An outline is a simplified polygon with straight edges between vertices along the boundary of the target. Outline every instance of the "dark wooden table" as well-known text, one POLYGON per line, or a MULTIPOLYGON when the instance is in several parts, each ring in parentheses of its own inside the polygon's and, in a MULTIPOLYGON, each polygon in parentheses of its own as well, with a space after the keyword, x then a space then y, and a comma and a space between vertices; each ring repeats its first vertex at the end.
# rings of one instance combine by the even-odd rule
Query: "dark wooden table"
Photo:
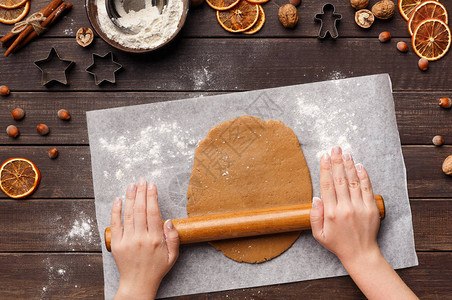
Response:
MULTIPOLYGON (((85 112, 90 110, 185 98, 218 93, 243 91, 380 73, 389 73, 392 79, 398 124, 405 159, 419 267, 397 271, 419 297, 425 299, 452 299, 452 228, 451 224, 452 200, 452 179, 441 172, 442 161, 452 153, 452 111, 439 108, 438 99, 443 96, 452 97, 452 54, 430 65, 428 72, 420 72, 417 66, 418 57, 411 51, 402 55, 395 47, 397 41, 410 41, 405 22, 398 13, 390 21, 377 21, 370 30, 361 30, 353 21, 354 11, 347 0, 332 1, 343 18, 339 26, 339 40, 317 40, 318 24, 313 21, 324 3, 312 0, 304 0, 299 9, 300 21, 295 30, 284 30, 277 18, 278 6, 287 3, 281 0, 272 1, 264 6, 268 19, 261 32, 253 36, 228 34, 217 23, 214 11, 206 5, 191 11, 180 38, 160 52, 146 55, 133 55, 114 50, 97 37, 91 47, 84 49, 75 44, 75 33, 79 27, 89 26, 82 0, 75 0, 73 10, 48 32, 14 56, 0 58, 0 85, 10 86, 11 96, 0 98, 0 129, 15 123, 22 133, 18 139, 11 139, 4 133, 0 135, 0 162, 14 156, 30 158, 42 171, 42 181, 36 193, 29 200, 11 200, 0 194, 0 299, 77 298, 103 298, 103 279, 101 250, 95 215, 90 157, 85 112), (56 47, 62 57, 77 62, 69 74, 69 87, 58 84, 47 87, 41 86, 41 73, 32 62, 46 57, 52 46, 56 47), (125 69, 117 75, 117 84, 95 85, 92 76, 83 71, 91 64, 91 53, 104 54, 111 50, 125 69), (21 106, 26 112, 26 118, 18 123, 11 119, 10 110, 21 106), (36 125, 41 122, 49 125, 51 132, 46 138, 36 134, 36 125), (394 36, 391 42, 382 45, 377 38, 379 32, 388 30, 394 36), (56 113, 62 107, 73 115, 69 122, 58 120, 56 113), (431 140, 434 135, 443 135, 447 144, 439 148, 432 146, 431 140), (56 146, 61 153, 57 160, 50 160, 46 152, 56 146)), ((180 299, 226 299, 319 298, 326 299, 364 297, 349 277, 334 278, 182 297, 180 299)), ((32 12, 46 5, 47 0, 32 0, 32 12)), ((0 25, 0 35, 4 34, 12 27, 0 25)), ((451 13, 452 1, 442 1, 451 13)))

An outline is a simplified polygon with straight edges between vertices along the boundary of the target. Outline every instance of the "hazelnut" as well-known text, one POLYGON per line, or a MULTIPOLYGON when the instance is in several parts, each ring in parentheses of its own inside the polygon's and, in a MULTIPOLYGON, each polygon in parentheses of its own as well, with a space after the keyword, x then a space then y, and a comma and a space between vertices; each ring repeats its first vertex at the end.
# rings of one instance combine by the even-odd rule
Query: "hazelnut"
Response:
POLYGON ((3 96, 8 96, 10 93, 10 89, 6 86, 0 86, 0 95, 3 96))
POLYGON ((389 41, 391 39, 391 35, 390 32, 385 31, 387 32, 382 32, 379 34, 379 38, 380 42, 384 43, 389 41))
POLYGON ((68 111, 64 109, 60 109, 57 114, 58 114, 58 117, 63 120, 70 120, 71 116, 68 111))
POLYGON ((446 97, 442 97, 441 99, 440 97, 440 101, 439 103, 440 107, 445 108, 451 108, 452 105, 451 100, 450 98, 446 97))
POLYGON ((444 138, 442 136, 436 135, 438 136, 433 137, 432 141, 435 146, 440 146, 444 144, 444 138))
POLYGON ((369 3, 369 0, 350 0, 350 3, 352 7, 359 10, 359 9, 363 9, 367 7, 369 3))
POLYGON ((291 4, 285 4, 279 8, 278 16, 280 21, 285 28, 294 28, 298 22, 298 12, 295 6, 291 4))
POLYGON ((20 133, 17 127, 13 125, 9 125, 6 130, 7 133, 10 137, 15 138, 20 134, 20 133))
POLYGON ((425 71, 428 69, 429 63, 427 59, 423 58, 421 58, 418 63, 418 65, 420 69, 420 70, 425 71))
POLYGON ((371 27, 374 22, 375 18, 372 12, 366 9, 361 9, 355 13, 355 21, 359 26, 363 28, 367 28, 371 27))
POLYGON ((40 123, 42 124, 38 124, 37 128, 37 132, 41 135, 43 136, 48 134, 49 133, 49 129, 47 125, 40 123))
POLYGON ((87 47, 88 46, 93 42, 94 34, 92 30, 90 28, 86 27, 82 27, 80 28, 79 28, 76 34, 76 40, 79 45, 83 47, 87 47))
POLYGON ((18 108, 14 109, 11 113, 11 114, 14 120, 18 121, 19 120, 23 119, 25 115, 25 114, 24 110, 20 108, 18 108))
POLYGON ((452 175, 452 155, 449 155, 444 161, 442 167, 443 172, 447 175, 452 175))
POLYGON ((406 43, 402 41, 401 41, 397 43, 397 49, 401 52, 406 52, 408 51, 408 47, 407 43, 406 43))
POLYGON ((301 4, 301 0, 289 0, 289 3, 295 6, 299 6, 301 4))
POLYGON ((50 159, 54 159, 58 157, 59 153, 57 149, 55 148, 53 148, 49 150, 48 155, 50 159))
POLYGON ((393 1, 389 0, 384 0, 377 2, 372 8, 372 12, 375 16, 376 17, 380 19, 387 19, 391 18, 394 14, 395 10, 395 5, 393 1))
POLYGON ((204 3, 204 0, 190 0, 190 6, 193 7, 197 7, 204 3))

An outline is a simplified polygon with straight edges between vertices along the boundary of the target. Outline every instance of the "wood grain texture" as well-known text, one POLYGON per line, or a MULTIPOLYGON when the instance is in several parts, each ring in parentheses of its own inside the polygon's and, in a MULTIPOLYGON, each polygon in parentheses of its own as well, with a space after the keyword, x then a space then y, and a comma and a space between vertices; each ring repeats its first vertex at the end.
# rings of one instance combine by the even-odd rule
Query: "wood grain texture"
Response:
MULTIPOLYGON (((103 285, 102 262, 101 254, 80 254, 0 254, 0 281, 5 288, 0 290, 0 298, 5 300, 14 299, 80 299, 98 299, 103 298, 103 285)), ((173 299, 187 300, 196 299, 285 299, 336 299, 336 295, 341 295, 340 299, 360 299, 364 297, 351 279, 347 276, 333 278, 307 281, 278 285, 178 297, 173 299)), ((452 269, 444 266, 452 266, 452 253, 418 253, 420 266, 397 271, 405 281, 421 299, 447 299, 452 293, 452 287, 449 282, 452 275, 452 269)))
MULTIPOLYGON (((94 203, 93 199, 70 200, 66 199, 56 200, 45 199, 41 200, 0 200, 0 209, 0 252, 40 251, 45 252, 54 251, 63 252, 101 251, 101 248, 96 219, 94 203)), ((452 234, 450 223, 452 216, 452 199, 440 200, 422 199, 411 201, 416 248, 419 251, 452 251, 452 234)))
POLYGON ((113 50, 116 60, 125 67, 116 75, 116 84, 107 83, 100 86, 94 84, 93 76, 84 71, 92 62, 91 53, 98 53, 102 55, 113 49, 97 38, 92 48, 79 50, 72 39, 57 38, 53 39, 41 38, 27 46, 26 50, 4 59, 0 65, 0 81, 14 91, 119 91, 239 91, 260 89, 349 77, 382 73, 390 73, 394 90, 429 91, 451 90, 450 80, 452 69, 445 66, 452 65, 452 55, 447 55, 442 59, 431 64, 428 71, 422 72, 417 68, 418 57, 411 51, 403 54, 396 50, 396 40, 386 43, 380 43, 378 39, 350 38, 322 41, 314 38, 292 39, 179 39, 170 47, 158 52, 145 55, 133 55, 113 50), (51 46, 56 47, 62 57, 77 62, 68 75, 69 87, 56 83, 43 87, 41 83, 41 72, 33 65, 33 61, 47 57, 51 46), (19 69, 28 72, 12 72, 19 69))
MULTIPOLYGON (((18 145, 67 144, 73 145, 77 144, 88 145, 88 134, 86 124, 86 111, 116 107, 166 101, 218 94, 213 92, 173 92, 169 93, 153 92, 144 92, 140 93, 134 92, 107 92, 101 93, 89 92, 71 93, 57 92, 53 93, 31 92, 18 92, 10 95, 6 101, 0 101, 0 130, 6 129, 8 125, 14 124, 20 129, 21 134, 17 139, 13 139, 5 134, 0 134, 0 144, 18 145), (12 119, 10 112, 17 107, 22 107, 26 112, 26 117, 21 121, 17 122, 12 119), (45 123, 51 128, 51 134, 45 137, 40 136, 36 132, 37 123, 45 123), (68 109, 72 116, 69 122, 60 120, 57 116, 57 111, 62 108, 68 109)), ((438 103, 440 97, 447 96, 452 97, 452 92, 413 93, 403 92, 395 92, 394 97, 398 126, 402 144, 431 144, 432 137, 436 135, 442 135, 448 145, 452 145, 452 122, 451 111, 439 108, 438 103)))
MULTIPOLYGON (((271 37, 317 37, 319 30, 319 24, 314 21, 314 16, 321 11, 324 2, 320 2, 315 0, 306 0, 298 7, 298 11, 300 20, 296 28, 292 30, 285 29, 280 23, 278 19, 278 7, 288 2, 281 0, 269 2, 263 6, 266 14, 266 22, 262 30, 252 37, 238 34, 231 34, 222 29, 217 22, 214 10, 205 4, 198 8, 190 9, 187 22, 181 35, 185 37, 233 37, 248 38, 271 37)), ((355 10, 351 8, 348 1, 336 0, 332 0, 328 2, 335 5, 338 13, 342 14, 343 18, 339 23, 338 29, 340 37, 377 37, 381 31, 390 31, 394 37, 409 37, 406 25, 406 23, 397 12, 392 20, 377 20, 371 28, 366 30, 358 27, 354 21, 354 16, 355 10)), ((77 30, 81 27, 85 27, 90 25, 85 12, 84 1, 72 1, 74 6, 69 14, 52 27, 45 35, 47 37, 74 37, 77 30)), ((50 1, 46 0, 32 0, 30 12, 38 11, 50 1)), ((3 35, 10 31, 10 26, 0 25, 0 35, 3 35)), ((449 10, 452 10, 452 4, 448 1, 442 1, 449 10)), ((377 1, 371 1, 372 4, 377 1)))
MULTIPOLYGON (((40 186, 30 198, 94 198, 93 190, 89 146, 58 146, 60 156, 54 160, 49 159, 47 153, 51 146, 29 146, 25 147, 3 146, 0 150, 0 162, 12 157, 23 157, 32 160, 40 170, 42 175, 40 186)), ((441 170, 441 166, 445 158, 452 153, 452 146, 439 147, 429 146, 403 146, 402 148, 407 171, 409 197, 420 198, 450 197, 452 193, 452 184, 450 184, 450 177, 445 175, 441 170)), ((374 191, 377 193, 382 194, 383 198, 388 197, 384 192, 374 191)), ((4 194, 0 192, 0 198, 6 198, 4 194)))

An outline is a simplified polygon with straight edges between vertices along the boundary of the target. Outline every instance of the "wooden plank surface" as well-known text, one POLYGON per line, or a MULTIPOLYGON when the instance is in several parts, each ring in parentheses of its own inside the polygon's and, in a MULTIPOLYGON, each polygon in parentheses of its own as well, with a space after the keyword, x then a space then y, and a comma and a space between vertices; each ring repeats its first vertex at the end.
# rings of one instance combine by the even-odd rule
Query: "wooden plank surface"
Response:
MULTIPOLYGON (((5 289, 0 290, 1 299, 72 299, 99 299, 103 297, 103 285, 102 262, 101 254, 0 254, 0 281, 5 289), (25 274, 34 274, 29 277, 25 274)), ((363 296, 348 276, 307 281, 278 285, 187 296, 176 298, 182 300, 203 299, 335 299, 340 295, 340 299, 362 299, 363 296)), ((452 293, 450 282, 452 275, 452 269, 443 267, 452 264, 452 253, 418 253, 420 265, 416 267, 397 271, 405 281, 421 299, 448 299, 452 293)))
POLYGON ((74 40, 61 38, 49 39, 41 38, 27 46, 26 50, 6 59, 0 65, 0 82, 7 85, 14 91, 106 91, 236 91, 260 89, 372 74, 387 73, 391 75, 394 90, 429 91, 452 90, 450 80, 452 69, 445 67, 452 65, 452 55, 448 55, 439 61, 430 64, 428 72, 421 72, 417 67, 418 57, 411 51, 407 53, 400 53, 395 49, 396 40, 384 44, 373 38, 346 38, 335 41, 323 41, 316 39, 226 39, 180 39, 170 48, 146 55, 133 55, 113 50, 116 60, 124 66, 123 70, 118 72, 115 85, 107 83, 100 86, 95 85, 92 76, 84 71, 92 62, 91 53, 105 54, 113 49, 98 39, 90 49, 75 49, 74 40), (69 86, 56 83, 46 87, 41 86, 41 72, 33 65, 33 61, 47 57, 51 47, 55 46, 64 59, 76 61, 68 76, 69 86), (18 69, 27 70, 27 72, 13 72, 18 69))
MULTIPOLYGON (((23 201, 13 200, 0 200, 0 240, 4 242, 0 243, 0 252, 40 251, 45 252, 53 251, 64 252, 101 251, 93 199, 69 200, 65 199, 59 200, 44 199, 23 201), (33 223, 33 228, 29 227, 33 223)), ((452 216, 452 199, 443 200, 421 199, 411 201, 416 248, 419 251, 452 251, 452 234, 450 220, 452 216)))
MULTIPOLYGON (((7 100, 0 104, 0 128, 6 128, 9 124, 14 124, 20 129, 21 134, 17 139, 13 139, 4 134, 0 134, 0 144, 21 145, 37 144, 36 145, 69 144, 88 145, 88 134, 86 124, 86 111, 116 107, 133 105, 212 95, 217 93, 197 92, 148 93, 126 92, 119 93, 115 92, 96 93, 92 92, 70 93, 57 92, 53 93, 31 92, 18 92, 10 95, 7 100), (13 120, 10 113, 15 107, 22 107, 26 112, 26 118, 19 122, 13 120), (36 133, 36 126, 40 123, 46 123, 51 130, 50 134, 44 138, 36 133), (62 108, 66 108, 73 116, 69 122, 60 120, 57 116, 57 111, 62 108)), ((439 135, 445 137, 445 144, 452 145, 452 119, 450 110, 441 109, 438 105, 438 98, 445 96, 452 97, 452 92, 413 93, 407 92, 396 92, 394 96, 398 126, 402 144, 431 144, 432 136, 439 135)))
MULTIPOLYGON (((229 37, 250 38, 273 37, 317 37, 319 30, 319 23, 315 22, 314 18, 316 14, 321 12, 324 2, 320 2, 315 0, 304 0, 298 9, 300 22, 294 30, 286 30, 280 23, 278 19, 278 7, 288 2, 282 0, 278 0, 267 3, 263 7, 266 14, 266 22, 262 30, 258 33, 251 37, 244 35, 229 33, 222 29, 216 20, 215 11, 205 4, 198 8, 191 9, 188 16, 186 24, 180 34, 184 37, 229 37)), ((334 4, 338 13, 342 14, 343 18, 339 23, 338 28, 340 37, 377 37, 381 31, 390 31, 394 37, 410 37, 406 27, 406 23, 397 12, 392 21, 377 20, 370 29, 363 29, 357 26, 354 20, 355 9, 351 8, 348 1, 338 0, 331 0, 328 2, 334 4)), ((45 34, 46 37, 74 37, 77 30, 81 27, 86 27, 90 25, 85 12, 84 1, 79 0, 77 1, 71 1, 74 5, 71 11, 45 34)), ((50 1, 46 0, 32 0, 31 11, 35 11, 45 6, 50 1)), ((3 35, 9 31, 10 27, 6 26, 0 26, 0 35, 3 35)), ((449 10, 452 10, 452 4, 448 1, 442 1, 449 10)), ((371 1, 372 4, 377 1, 371 1)))
MULTIPOLYGON (((0 150, 0 162, 13 156, 24 157, 32 160, 43 173, 40 186, 30 198, 94 198, 93 190, 89 147, 83 146, 58 146, 60 156, 55 160, 49 160, 47 153, 52 146, 29 146, 25 147, 3 146, 0 150)), ((410 197, 421 198, 450 197, 452 193, 452 185, 449 177, 442 172, 441 167, 443 161, 452 151, 452 146, 435 147, 431 146, 403 146, 403 152, 407 169, 408 189, 410 197)), ((1 193, 0 198, 5 198, 5 194, 1 193)))

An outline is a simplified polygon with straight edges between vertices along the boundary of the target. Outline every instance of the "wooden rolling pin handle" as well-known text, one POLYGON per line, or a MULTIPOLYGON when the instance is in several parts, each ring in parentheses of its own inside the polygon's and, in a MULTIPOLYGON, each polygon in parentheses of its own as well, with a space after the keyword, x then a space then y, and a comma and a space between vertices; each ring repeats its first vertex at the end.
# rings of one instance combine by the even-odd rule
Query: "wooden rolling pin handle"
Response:
MULTIPOLYGON (((185 244, 210 241, 270 234, 303 230, 310 229, 310 212, 312 203, 279 207, 230 213, 208 215, 177 219, 173 219, 172 222, 179 235, 181 244, 185 244)), ((380 213, 381 220, 385 218, 385 208, 383 198, 379 195, 375 195, 375 200, 380 213)), ((110 228, 106 228, 105 233, 105 242, 107 250, 111 252, 111 232, 110 228)))

